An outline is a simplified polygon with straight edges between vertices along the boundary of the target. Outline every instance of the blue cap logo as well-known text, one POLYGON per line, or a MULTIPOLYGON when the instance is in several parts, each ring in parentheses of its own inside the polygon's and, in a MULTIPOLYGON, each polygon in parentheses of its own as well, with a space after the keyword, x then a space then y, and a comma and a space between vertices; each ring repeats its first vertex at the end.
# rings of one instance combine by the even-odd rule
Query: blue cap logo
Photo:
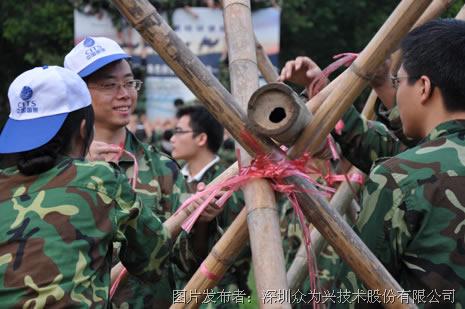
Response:
POLYGON ((83 45, 86 47, 90 47, 94 45, 95 43, 95 42, 92 38, 88 37, 84 40, 83 45))
POLYGON ((20 96, 21 99, 25 101, 27 101, 31 99, 33 95, 33 91, 30 87, 26 86, 24 86, 21 91, 20 96))

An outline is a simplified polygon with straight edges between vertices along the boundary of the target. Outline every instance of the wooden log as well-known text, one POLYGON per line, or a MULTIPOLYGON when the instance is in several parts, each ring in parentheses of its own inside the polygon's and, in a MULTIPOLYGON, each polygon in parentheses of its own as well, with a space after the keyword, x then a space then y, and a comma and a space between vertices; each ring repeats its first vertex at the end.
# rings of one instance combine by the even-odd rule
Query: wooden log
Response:
POLYGON ((290 151, 290 158, 296 158, 303 154, 306 149, 313 154, 334 127, 336 123, 361 92, 367 84, 370 78, 382 63, 398 44, 400 40, 411 27, 415 21, 424 10, 431 0, 403 0, 397 7, 375 36, 350 67, 341 74, 341 79, 337 86, 314 115, 313 119, 303 132, 295 144, 290 151))
MULTIPOLYGON (((288 289, 286 276, 284 255, 281 237, 278 212, 274 192, 267 180, 262 179, 249 182, 242 188, 248 214, 247 219, 254 274, 258 297, 266 296, 267 291, 284 291, 288 289)), ((230 76, 232 93, 245 111, 252 95, 258 87, 258 71, 256 53, 256 47, 253 33, 250 0, 223 0, 224 21, 228 50, 230 76)), ((260 301, 260 308, 291 308, 290 303, 282 303, 260 301)), ((238 145, 242 166, 250 165, 252 157, 238 145)))
MULTIPOLYGON (((269 138, 260 138, 253 133, 246 130, 245 116, 234 99, 182 42, 163 20, 147 0, 113 0, 114 4, 120 11, 167 63, 219 121, 223 123, 228 130, 251 154, 266 153, 272 158, 282 159, 277 148, 269 138)), ((402 289, 377 259, 369 251, 347 224, 336 225, 343 219, 333 211, 328 211, 327 202, 312 198, 306 193, 298 194, 299 204, 313 208, 313 212, 304 211, 308 220, 316 222, 321 221, 330 224, 336 224, 332 226, 318 226, 323 235, 338 252, 348 252, 342 258, 350 257, 346 260, 360 278, 371 289, 398 291, 402 289), (371 263, 364 263, 366 256, 372 257, 371 263), (340 241, 349 234, 350 241, 340 241), (326 219, 336 215, 336 221, 326 219)), ((304 185, 305 190, 317 191, 310 183, 297 177, 292 177, 288 182, 304 185)), ((409 307, 398 302, 385 305, 391 307, 409 307)), ((412 17, 408 14, 404 14, 407 19, 412 17)), ((397 31, 396 26, 392 29, 397 31)))
MULTIPOLYGON (((445 11, 450 7, 454 0, 433 0, 433 2, 431 3, 413 26, 412 29, 422 25, 429 21, 437 18, 445 11)), ((401 63, 400 64, 401 58, 401 53, 399 49, 391 55, 391 74, 396 75, 400 67, 401 63)))
POLYGON ((248 103, 247 110, 248 118, 254 131, 270 137, 282 144, 291 146, 304 127, 309 123, 311 116, 301 97, 285 84, 276 83, 270 83, 259 88, 252 96, 248 103))
POLYGON ((263 76, 265 80, 269 83, 275 82, 277 81, 279 77, 278 73, 276 69, 272 64, 270 60, 263 47, 254 34, 256 52, 256 56, 259 69, 263 76))

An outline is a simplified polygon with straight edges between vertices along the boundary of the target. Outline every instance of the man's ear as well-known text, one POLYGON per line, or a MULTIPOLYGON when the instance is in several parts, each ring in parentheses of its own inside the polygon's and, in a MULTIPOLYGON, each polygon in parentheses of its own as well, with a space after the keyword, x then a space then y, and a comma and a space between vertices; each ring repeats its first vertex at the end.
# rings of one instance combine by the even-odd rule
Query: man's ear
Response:
POLYGON ((206 133, 203 132, 201 133, 196 136, 197 144, 197 145, 201 147, 206 145, 208 140, 208 137, 206 133))
POLYGON ((420 86, 420 93, 422 101, 422 103, 428 101, 426 100, 430 99, 433 94, 434 88, 432 83, 429 77, 424 75, 423 75, 419 78, 420 86))

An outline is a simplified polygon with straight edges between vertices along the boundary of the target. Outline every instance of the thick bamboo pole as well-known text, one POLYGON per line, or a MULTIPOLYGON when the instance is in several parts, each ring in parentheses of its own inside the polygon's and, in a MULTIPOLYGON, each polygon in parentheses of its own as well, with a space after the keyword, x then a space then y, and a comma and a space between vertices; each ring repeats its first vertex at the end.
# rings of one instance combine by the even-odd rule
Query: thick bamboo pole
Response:
POLYGON ((345 72, 341 74, 341 79, 337 86, 331 93, 318 110, 310 124, 306 127, 294 146, 290 151, 290 157, 293 158, 299 157, 307 149, 313 154, 319 146, 334 127, 336 123, 347 109, 361 92, 367 84, 369 79, 384 60, 397 46, 400 40, 411 27, 414 22, 425 9, 432 0, 403 0, 391 15, 375 36, 354 62, 345 72))
MULTIPOLYGON (((242 188, 247 210, 247 218, 254 273, 257 292, 260 298, 269 291, 284 291, 288 289, 285 268, 285 264, 280 229, 278 213, 274 192, 267 180, 253 180, 242 188)), ((232 94, 237 99, 244 110, 246 110, 250 98, 258 87, 258 73, 255 42, 253 34, 250 0, 223 0, 223 8, 225 31, 228 49, 230 75, 232 94)), ((291 308, 290 303, 284 304, 260 301, 260 308, 291 308)), ((238 144, 241 154, 241 162, 243 166, 250 165, 252 158, 238 144)))
MULTIPOLYGON (((222 122, 235 138, 253 154, 262 153, 272 154, 272 158, 279 157, 279 151, 268 138, 259 138, 251 132, 246 131, 245 118, 234 99, 218 82, 189 50, 163 20, 147 0, 112 0, 122 13, 187 85, 197 96, 220 122, 222 122)), ((399 291, 401 288, 392 277, 337 213, 328 208, 326 201, 311 197, 306 193, 296 194, 308 220, 322 224, 315 225, 342 257, 346 260, 356 273, 371 289, 399 291)), ((315 191, 314 187, 308 182, 297 177, 290 177, 289 183, 299 185, 307 192, 315 191)), ((406 307, 398 302, 385 306, 396 307, 406 307)), ((411 14, 403 14, 407 19, 412 18, 411 14)))

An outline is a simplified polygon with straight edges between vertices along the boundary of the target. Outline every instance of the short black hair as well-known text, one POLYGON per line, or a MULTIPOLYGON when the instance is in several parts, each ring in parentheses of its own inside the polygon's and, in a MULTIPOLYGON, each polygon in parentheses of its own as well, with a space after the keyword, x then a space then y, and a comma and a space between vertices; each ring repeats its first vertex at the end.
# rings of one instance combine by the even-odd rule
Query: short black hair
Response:
POLYGON ((177 118, 181 118, 183 116, 190 116, 190 125, 196 136, 201 133, 205 133, 207 136, 207 146, 210 151, 216 154, 222 144, 224 136, 224 128, 208 111, 205 107, 198 105, 191 105, 179 109, 176 115, 177 118))
POLYGON ((429 77, 433 85, 439 88, 442 94, 444 101, 446 110, 452 112, 465 110, 465 22, 460 20, 452 19, 437 19, 429 22, 413 30, 405 37, 401 43, 402 59, 402 64, 409 77, 409 83, 412 83, 421 76, 424 75, 429 77))

